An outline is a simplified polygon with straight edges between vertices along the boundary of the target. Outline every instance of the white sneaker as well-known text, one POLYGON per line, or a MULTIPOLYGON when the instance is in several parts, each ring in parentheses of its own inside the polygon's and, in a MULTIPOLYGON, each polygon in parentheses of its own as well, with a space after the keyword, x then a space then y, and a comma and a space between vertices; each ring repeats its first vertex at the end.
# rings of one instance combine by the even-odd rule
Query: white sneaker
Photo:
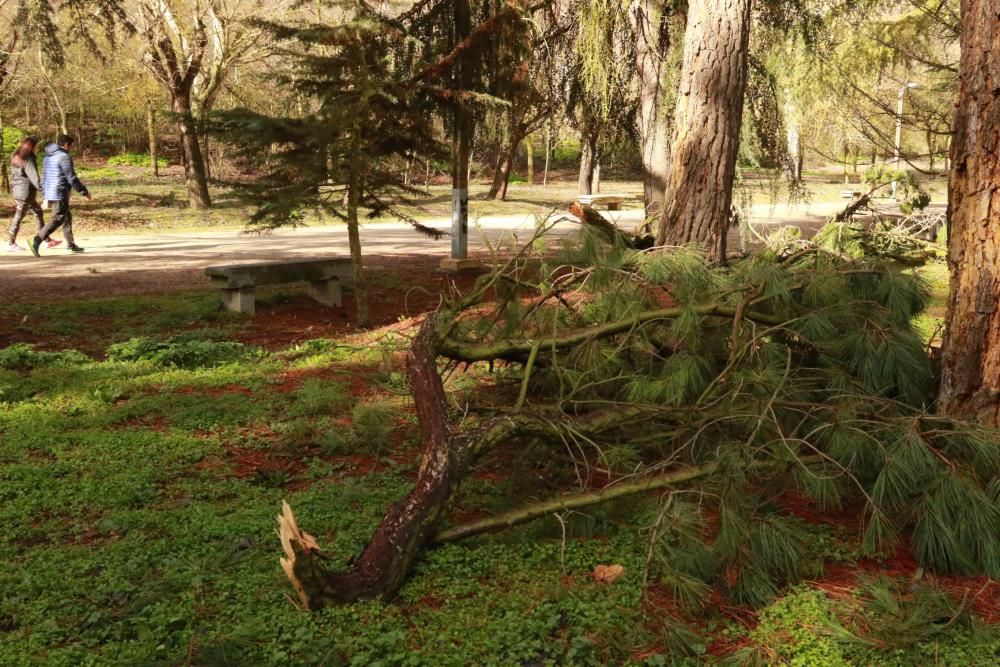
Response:
POLYGON ((6 252, 14 253, 15 252, 22 252, 26 249, 19 245, 15 242, 16 243, 10 243, 6 244, 5 249, 6 252))

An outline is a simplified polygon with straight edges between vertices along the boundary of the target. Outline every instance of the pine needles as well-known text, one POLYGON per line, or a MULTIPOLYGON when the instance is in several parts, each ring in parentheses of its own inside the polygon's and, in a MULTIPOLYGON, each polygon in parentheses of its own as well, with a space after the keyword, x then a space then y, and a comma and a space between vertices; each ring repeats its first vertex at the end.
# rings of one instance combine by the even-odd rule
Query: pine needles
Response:
POLYGON ((456 361, 503 360, 514 363, 497 371, 516 375, 531 349, 534 363, 519 414, 542 414, 549 424, 570 425, 600 414, 600 426, 582 434, 558 425, 562 446, 584 458, 591 451, 623 480, 667 470, 717 465, 715 473, 682 486, 683 500, 673 493, 646 521, 650 545, 646 574, 666 586, 684 608, 703 606, 711 586, 721 585, 734 600, 761 605, 788 583, 810 573, 806 533, 772 501, 776 492, 795 487, 823 508, 861 504, 863 547, 870 554, 886 553, 907 538, 921 564, 942 572, 1000 574, 1000 438, 992 431, 932 416, 933 370, 912 321, 928 305, 928 285, 887 259, 846 253, 802 242, 794 253, 769 251, 718 268, 690 248, 637 250, 584 229, 580 242, 542 263, 541 281, 524 268, 532 264, 524 253, 447 308, 439 343, 440 354, 456 361), (486 308, 481 297, 505 275, 498 301, 486 308))

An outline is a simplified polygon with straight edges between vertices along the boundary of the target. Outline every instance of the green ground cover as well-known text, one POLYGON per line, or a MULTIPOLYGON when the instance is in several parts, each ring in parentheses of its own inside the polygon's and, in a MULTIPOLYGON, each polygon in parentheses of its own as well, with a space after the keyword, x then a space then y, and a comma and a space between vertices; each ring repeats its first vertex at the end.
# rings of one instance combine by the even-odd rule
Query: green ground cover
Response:
MULTIPOLYGON (((918 572, 880 582, 874 574, 832 586, 825 576, 863 566, 852 529, 835 525, 805 524, 814 576, 784 593, 759 614, 721 602, 699 611, 682 609, 659 581, 643 589, 647 550, 642 528, 656 501, 623 504, 547 520, 500 534, 429 550, 397 601, 369 602, 313 613, 300 610, 279 567, 274 517, 284 499, 332 557, 341 562, 358 551, 387 506, 408 491, 419 457, 418 438, 396 352, 406 345, 402 337, 310 341, 271 353, 231 340, 241 320, 220 315, 203 294, 156 297, 160 321, 142 322, 147 298, 106 299, 89 305, 114 325, 105 327, 103 361, 71 350, 36 350, 20 344, 0 351, 0 508, 7 528, 0 535, 0 665, 458 665, 751 664, 784 665, 993 665, 1000 657, 1000 639, 977 620, 974 605, 938 593, 933 578, 918 572), (610 585, 593 582, 595 565, 623 564, 626 575, 610 585), (185 330, 194 321, 204 328, 165 338, 149 338, 155 328, 185 330)), ((465 488, 457 512, 478 515, 512 506, 531 493, 531 464, 512 482, 494 481, 512 467, 508 459, 491 462, 465 488)), ((29 311, 41 327, 85 317, 72 301, 29 311)), ((452 394, 479 390, 485 369, 451 380, 452 394)), ((889 564, 865 563, 865 570, 894 572, 889 564)))

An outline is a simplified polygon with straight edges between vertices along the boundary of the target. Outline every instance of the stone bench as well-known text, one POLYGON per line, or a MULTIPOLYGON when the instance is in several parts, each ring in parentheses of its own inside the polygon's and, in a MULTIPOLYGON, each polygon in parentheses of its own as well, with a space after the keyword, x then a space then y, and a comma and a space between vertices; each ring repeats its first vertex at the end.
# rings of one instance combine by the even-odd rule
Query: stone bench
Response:
POLYGON ((350 282, 353 274, 350 258, 291 260, 232 265, 210 266, 204 270, 211 279, 213 285, 221 290, 222 301, 227 310, 253 315, 255 311, 255 288, 260 285, 286 284, 300 282, 309 282, 309 295, 319 303, 329 306, 341 306, 341 281, 350 282))
POLYGON ((622 203, 629 197, 625 194, 612 194, 590 194, 589 195, 581 194, 576 201, 581 205, 595 207, 601 205, 606 205, 609 211, 616 211, 621 210, 622 203))

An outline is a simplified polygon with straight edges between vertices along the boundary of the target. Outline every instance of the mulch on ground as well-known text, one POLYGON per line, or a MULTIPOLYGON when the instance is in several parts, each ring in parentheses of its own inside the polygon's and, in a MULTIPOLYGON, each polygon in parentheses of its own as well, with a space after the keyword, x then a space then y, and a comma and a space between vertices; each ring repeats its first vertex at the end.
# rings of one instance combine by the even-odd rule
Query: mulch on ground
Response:
MULTIPOLYGON (((366 259, 371 282, 369 289, 369 329, 396 323, 402 318, 417 316, 438 307, 443 296, 455 289, 469 289, 478 273, 447 274, 439 270, 441 256, 413 255, 409 256, 373 256, 366 259)), ((311 339, 334 338, 359 331, 353 294, 345 291, 342 307, 325 307, 315 302, 292 284, 286 293, 280 291, 277 297, 258 299, 256 315, 239 321, 232 339, 274 351, 311 339)), ((191 290, 211 291, 207 277, 199 271, 179 270, 172 272, 120 272, 91 275, 81 282, 68 284, 64 278, 26 281, 0 271, 0 293, 5 304, 42 301, 55 304, 61 301, 111 297, 176 294, 191 290)), ((109 343, 118 342, 99 316, 89 319, 84 330, 70 336, 45 333, 19 315, 0 308, 0 349, 16 343, 30 343, 41 349, 59 350, 73 348, 101 358, 109 343)), ((185 331, 215 325, 195 323, 185 331)), ((164 331, 158 335, 165 336, 178 332, 164 331)))

